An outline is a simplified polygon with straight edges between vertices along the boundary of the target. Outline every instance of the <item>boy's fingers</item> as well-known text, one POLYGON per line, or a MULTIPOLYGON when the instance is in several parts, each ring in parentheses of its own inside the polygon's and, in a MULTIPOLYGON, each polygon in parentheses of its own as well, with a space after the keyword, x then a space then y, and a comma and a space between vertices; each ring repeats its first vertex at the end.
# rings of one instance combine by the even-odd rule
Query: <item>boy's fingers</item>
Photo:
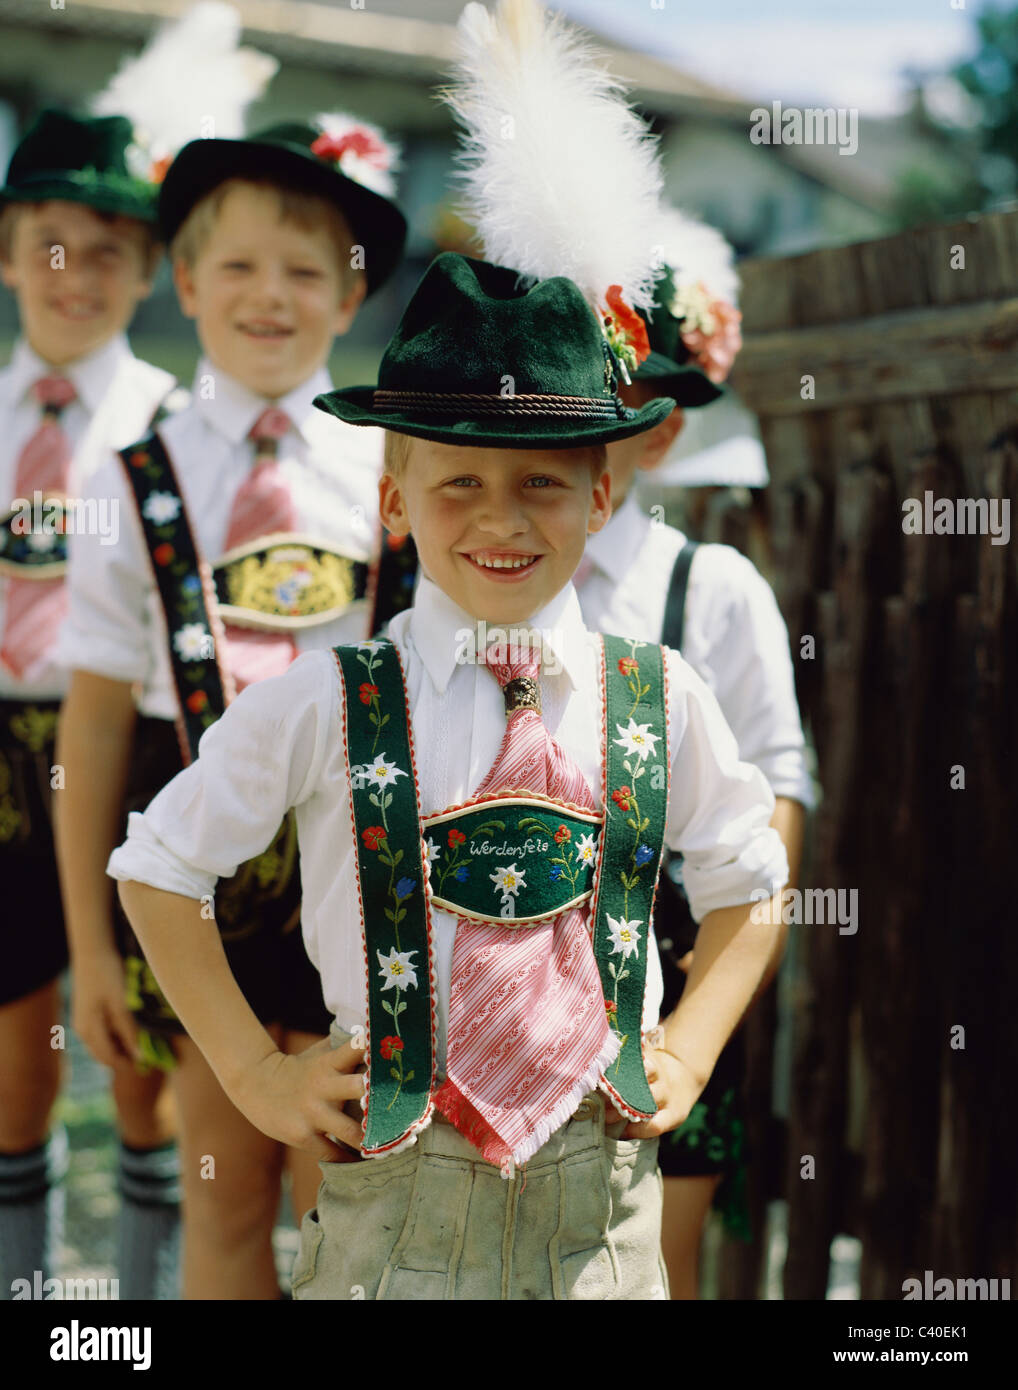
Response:
POLYGON ((359 1122, 333 1107, 329 1107, 325 1112, 322 1123, 322 1136, 332 1135, 333 1139, 341 1141, 352 1149, 359 1150, 362 1137, 362 1130, 359 1122))
POLYGON ((330 1049, 332 1062, 336 1070, 349 1072, 364 1062, 365 1051, 364 1047, 354 1047, 353 1042, 348 1042, 335 1049, 330 1049))

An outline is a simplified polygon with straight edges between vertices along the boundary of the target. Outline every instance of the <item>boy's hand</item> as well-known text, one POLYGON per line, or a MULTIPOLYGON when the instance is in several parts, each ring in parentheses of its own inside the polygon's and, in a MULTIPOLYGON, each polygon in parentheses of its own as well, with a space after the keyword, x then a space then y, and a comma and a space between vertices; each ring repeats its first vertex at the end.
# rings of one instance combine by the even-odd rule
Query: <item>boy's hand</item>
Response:
POLYGON ((96 1060, 109 1067, 114 1067, 125 1058, 137 1059, 139 1054, 137 1045, 138 1027, 126 1004, 124 965, 122 957, 114 950, 73 958, 71 1007, 72 1027, 96 1060))
POLYGON ((364 1050, 349 1043, 333 1049, 327 1038, 294 1056, 273 1051, 245 1071, 229 1090, 231 1100, 261 1132, 327 1162, 348 1161, 351 1154, 326 1136, 330 1135, 355 1149, 360 1149, 361 1123, 344 1113, 344 1106, 351 1101, 360 1101, 364 1093, 364 1077, 354 1071, 363 1064, 364 1050))
MULTIPOLYGON (((645 1070, 652 1094, 658 1106, 658 1113, 654 1118, 643 1122, 630 1122, 623 1134, 622 1138, 653 1138, 676 1128, 684 1122, 705 1087, 680 1060, 663 1050, 646 1048, 644 1052, 645 1070)), ((606 1123, 610 1124, 623 1119, 610 1103, 606 1101, 606 1123)))

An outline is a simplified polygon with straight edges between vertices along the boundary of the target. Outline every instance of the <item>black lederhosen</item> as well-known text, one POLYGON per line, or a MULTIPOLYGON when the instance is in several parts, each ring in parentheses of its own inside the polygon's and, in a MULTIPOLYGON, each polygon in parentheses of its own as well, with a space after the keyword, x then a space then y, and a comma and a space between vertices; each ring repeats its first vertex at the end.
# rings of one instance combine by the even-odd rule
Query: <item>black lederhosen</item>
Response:
POLYGON ((51 808, 51 769, 55 764, 55 739, 60 700, 0 700, 0 877, 3 899, 3 951, 0 969, 0 1006, 20 999, 60 976, 68 962, 68 951, 52 831, 51 808))
MULTIPOLYGON (((290 812, 267 851, 240 867, 232 878, 219 880, 215 893, 215 915, 232 972, 260 1022, 281 1024, 289 1030, 328 1035, 331 1016, 323 1001, 319 975, 307 957, 300 928, 300 881, 294 816, 290 812)), ((183 765, 174 722, 141 715, 137 722, 126 796, 123 835, 128 813, 142 810, 183 765)), ((159 989, 118 901, 115 913, 117 944, 127 963, 128 1003, 133 1015, 151 1033, 163 1038, 183 1035, 185 1031, 159 989)))

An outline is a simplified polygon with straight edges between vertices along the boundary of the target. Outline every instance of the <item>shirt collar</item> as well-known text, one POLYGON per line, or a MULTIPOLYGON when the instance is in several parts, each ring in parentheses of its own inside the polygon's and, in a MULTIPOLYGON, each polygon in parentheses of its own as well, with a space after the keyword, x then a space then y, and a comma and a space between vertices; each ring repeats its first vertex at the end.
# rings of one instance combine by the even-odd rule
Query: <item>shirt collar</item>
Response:
MULTIPOLYGON (((438 694, 444 694, 456 667, 472 657, 480 633, 481 642, 488 641, 498 625, 486 623, 485 628, 452 600, 422 572, 409 621, 409 633, 438 694)), ((527 621, 508 625, 510 636, 514 628, 530 628, 541 632, 543 652, 542 661, 547 675, 564 672, 574 691, 582 687, 587 672, 589 633, 584 623, 575 591, 570 583, 527 621)))
POLYGON ((295 430, 305 443, 309 443, 309 427, 321 414, 313 405, 314 396, 331 391, 332 385, 327 369, 323 366, 281 399, 272 401, 260 396, 203 357, 197 367, 193 392, 193 399, 202 418, 233 445, 238 445, 244 441, 261 413, 271 404, 282 410, 290 417, 295 430), (203 382, 210 379, 214 382, 214 394, 211 398, 203 388, 203 382))
POLYGON ((62 367, 55 367, 43 360, 23 337, 19 340, 13 352, 10 365, 14 375, 15 400, 23 401, 32 387, 40 378, 50 375, 65 376, 74 386, 81 403, 90 416, 96 412, 106 396, 121 365, 133 356, 125 335, 119 334, 88 355, 62 367))

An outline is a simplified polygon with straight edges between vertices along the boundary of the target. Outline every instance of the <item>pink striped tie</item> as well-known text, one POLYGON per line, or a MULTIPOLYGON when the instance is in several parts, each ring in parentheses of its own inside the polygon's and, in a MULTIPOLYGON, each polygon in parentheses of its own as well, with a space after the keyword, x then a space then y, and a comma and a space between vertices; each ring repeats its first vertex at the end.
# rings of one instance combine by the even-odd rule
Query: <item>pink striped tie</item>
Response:
MULTIPOLYGON (((7 589, 0 659, 17 678, 22 679, 52 650, 67 607, 66 585, 62 578, 44 580, 10 579, 7 589)), ((66 497, 72 456, 71 444, 59 421, 61 413, 77 396, 73 383, 63 377, 54 375, 38 380, 30 390, 43 409, 42 422, 23 447, 18 459, 15 484, 17 497, 30 500, 37 489, 46 496, 66 497)))
MULTIPOLYGON (((251 472, 234 497, 224 548, 228 551, 254 540, 279 533, 293 533, 296 529, 296 514, 289 487, 277 461, 278 442, 289 430, 291 421, 284 411, 270 406, 258 417, 248 436, 255 444, 255 457, 251 472)), ((265 678, 283 673, 297 654, 295 643, 287 634, 263 632, 226 625, 224 631, 226 642, 226 664, 233 676, 238 693, 248 685, 265 678)))
MULTIPOLYGON (((572 909, 550 922, 514 929, 457 919, 448 1020, 447 1077, 436 1096, 436 1105, 486 1158, 507 1173, 510 1160, 525 1163, 570 1116, 613 1058, 618 1046, 607 1022, 603 993, 586 922, 587 910, 572 909)), ((549 735, 538 708, 512 708, 498 757, 475 795, 503 790, 536 791, 592 809, 596 802, 583 774, 549 735)), ((522 677, 537 678, 540 654, 505 646, 491 647, 483 658, 503 688, 522 677)))

